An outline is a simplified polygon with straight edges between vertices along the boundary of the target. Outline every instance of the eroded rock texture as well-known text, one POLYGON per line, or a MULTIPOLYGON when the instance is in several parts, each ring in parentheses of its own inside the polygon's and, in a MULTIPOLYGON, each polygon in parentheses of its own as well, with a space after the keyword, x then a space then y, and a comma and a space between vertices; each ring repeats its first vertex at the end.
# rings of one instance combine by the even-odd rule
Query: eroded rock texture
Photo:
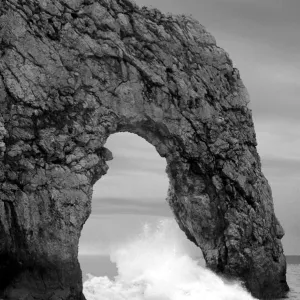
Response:
POLYGON ((281 243, 283 231, 274 214, 271 190, 261 171, 251 113, 247 107, 248 95, 237 71, 226 53, 216 45, 214 38, 197 21, 185 16, 167 16, 154 9, 139 8, 129 0, 4 0, 0 4, 0 255, 0 288, 2 296, 11 299, 82 299, 81 271, 77 259, 79 234, 91 210, 92 186, 107 170, 106 161, 112 158, 110 152, 103 147, 108 136, 116 132, 127 131, 138 134, 155 146, 159 154, 167 159, 167 172, 170 179, 168 201, 180 226, 189 238, 201 248, 208 266, 217 272, 243 280, 247 288, 257 297, 279 297, 288 289, 285 275, 286 265, 281 243))

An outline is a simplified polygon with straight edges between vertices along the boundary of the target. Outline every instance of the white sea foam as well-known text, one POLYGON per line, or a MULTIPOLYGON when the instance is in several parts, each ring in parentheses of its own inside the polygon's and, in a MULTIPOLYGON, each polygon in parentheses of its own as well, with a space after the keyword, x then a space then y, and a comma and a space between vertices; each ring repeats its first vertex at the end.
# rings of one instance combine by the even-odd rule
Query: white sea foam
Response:
POLYGON ((226 283, 214 273, 199 265, 198 259, 193 258, 191 249, 187 242, 185 237, 174 221, 167 220, 163 220, 155 227, 146 224, 142 233, 137 237, 111 252, 111 261, 116 263, 118 270, 118 274, 113 281, 106 277, 94 277, 90 275, 88 279, 84 284, 84 294, 88 300, 205 300, 246 300, 254 299, 237 283, 226 283))

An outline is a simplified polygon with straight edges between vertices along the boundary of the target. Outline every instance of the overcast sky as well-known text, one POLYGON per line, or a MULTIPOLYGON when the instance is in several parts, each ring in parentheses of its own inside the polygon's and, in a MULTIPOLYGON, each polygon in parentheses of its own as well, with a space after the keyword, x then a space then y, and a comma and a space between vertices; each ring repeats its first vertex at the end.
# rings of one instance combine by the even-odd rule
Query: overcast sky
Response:
MULTIPOLYGON (((192 15, 214 35, 218 45, 228 52, 235 66, 240 70, 241 76, 250 94, 251 100, 250 107, 252 108, 258 142, 258 149, 262 159, 263 170, 272 188, 276 213, 286 232, 283 242, 286 254, 300 254, 300 120, 299 116, 300 108, 300 0, 294 0, 138 0, 137 4, 155 7, 167 12, 192 15)), ((171 217, 170 210, 165 203, 168 181, 164 170, 166 166, 165 160, 158 156, 154 148, 141 138, 130 134, 114 134, 108 141, 106 146, 113 152, 115 158, 110 164, 110 171, 94 186, 93 214, 86 224, 82 235, 80 247, 81 253, 87 254, 92 253, 107 254, 110 246, 137 232, 145 221, 152 222, 164 216, 171 217)))

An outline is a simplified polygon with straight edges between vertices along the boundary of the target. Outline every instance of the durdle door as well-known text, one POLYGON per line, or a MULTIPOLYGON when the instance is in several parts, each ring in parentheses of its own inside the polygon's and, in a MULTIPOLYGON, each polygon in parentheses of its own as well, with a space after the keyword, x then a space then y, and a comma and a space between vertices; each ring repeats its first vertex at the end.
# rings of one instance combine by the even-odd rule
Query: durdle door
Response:
POLYGON ((47 299, 52 300, 83 299, 81 270, 77 258, 80 232, 91 211, 92 187, 108 170, 106 161, 112 158, 110 151, 102 146, 110 134, 126 131, 138 134, 156 147, 157 152, 167 160, 167 171, 170 182, 167 200, 178 223, 189 239, 201 248, 209 268, 232 278, 239 278, 253 295, 260 298, 280 297, 287 291, 285 258, 280 240, 284 233, 274 214, 271 190, 261 170, 251 112, 247 105, 249 99, 245 88, 227 53, 216 45, 215 39, 196 21, 190 17, 165 15, 155 9, 138 8, 131 0, 1 0, 0 8, 0 298, 30 300, 47 299))

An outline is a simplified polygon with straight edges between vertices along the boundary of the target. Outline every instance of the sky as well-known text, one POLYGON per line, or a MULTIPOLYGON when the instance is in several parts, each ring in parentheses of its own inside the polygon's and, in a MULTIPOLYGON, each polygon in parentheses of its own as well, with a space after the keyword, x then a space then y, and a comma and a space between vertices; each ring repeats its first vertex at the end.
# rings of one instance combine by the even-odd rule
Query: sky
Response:
MULTIPOLYGON (((287 233, 283 239, 285 254, 300 254, 300 117, 300 98, 300 0, 137 0, 137 5, 155 7, 165 12, 191 15, 207 28, 215 37, 218 45, 228 52, 234 64, 239 70, 244 83, 248 90, 251 98, 250 107, 252 111, 258 143, 258 150, 261 157, 263 171, 272 188, 276 215, 287 233)), ((163 217, 173 218, 171 212, 165 201, 169 181, 165 173, 166 161, 157 154, 153 146, 134 134, 115 134, 109 138, 106 147, 113 152, 114 160, 109 163, 110 167, 108 174, 94 185, 93 211, 84 228, 80 243, 80 253, 88 255, 94 254, 107 255, 110 248, 137 233, 145 222, 155 222, 163 217)))

